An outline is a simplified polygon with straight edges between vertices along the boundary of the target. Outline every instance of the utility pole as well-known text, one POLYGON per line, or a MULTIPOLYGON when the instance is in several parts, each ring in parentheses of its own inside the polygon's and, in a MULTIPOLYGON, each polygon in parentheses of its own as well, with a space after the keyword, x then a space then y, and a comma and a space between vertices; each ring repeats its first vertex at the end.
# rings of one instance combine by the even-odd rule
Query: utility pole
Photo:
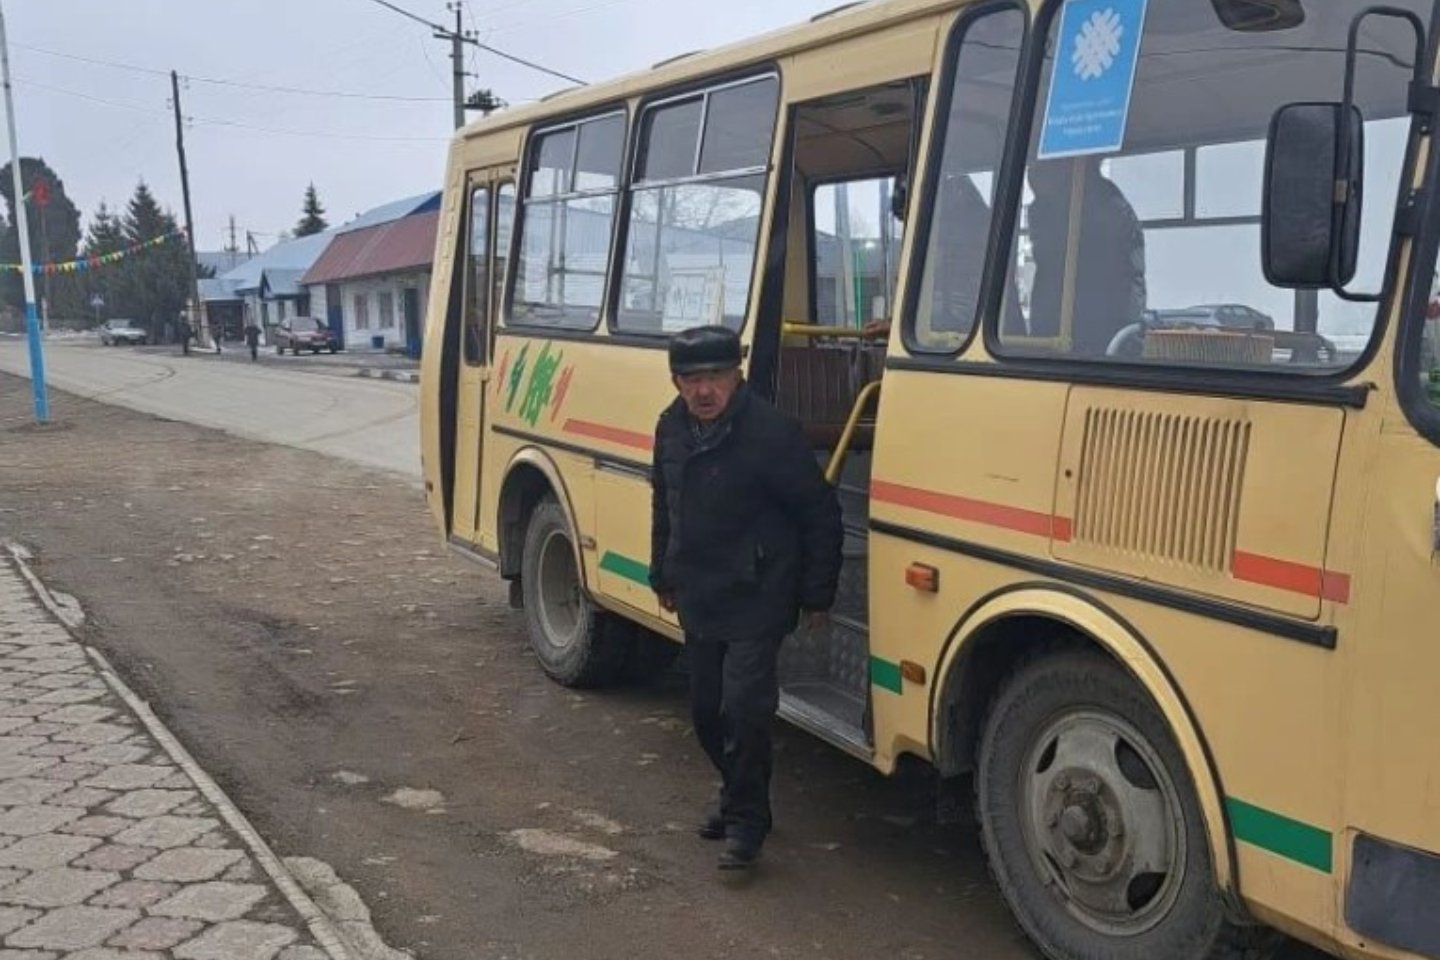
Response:
POLYGON ((0 8, 0 71, 3 75, 3 83, 14 190, 16 227, 20 249, 34 409, 37 423, 45 423, 50 419, 41 334, 28 233, 28 221, 24 196, 7 38, 3 10, 0 8))
POLYGON ((177 71, 171 70, 172 98, 174 110, 177 149, 182 187, 189 266, 192 303, 189 319, 199 321, 198 326, 192 322, 198 341, 202 344, 209 339, 208 322, 199 293, 195 237, 183 132, 183 124, 177 71))
POLYGON ((447 5, 447 9, 453 10, 455 17, 455 29, 453 33, 436 32, 434 37, 451 40, 452 49, 451 54, 453 73, 453 96, 454 128, 458 130, 466 124, 464 84, 465 76, 463 56, 463 46, 465 39, 463 28, 461 0, 455 0, 447 5))
POLYGON ((229 215, 229 226, 228 233, 229 241, 225 251, 229 254, 228 264, 229 269, 233 270, 238 264, 238 260, 239 250, 237 240, 237 229, 234 215, 229 215))

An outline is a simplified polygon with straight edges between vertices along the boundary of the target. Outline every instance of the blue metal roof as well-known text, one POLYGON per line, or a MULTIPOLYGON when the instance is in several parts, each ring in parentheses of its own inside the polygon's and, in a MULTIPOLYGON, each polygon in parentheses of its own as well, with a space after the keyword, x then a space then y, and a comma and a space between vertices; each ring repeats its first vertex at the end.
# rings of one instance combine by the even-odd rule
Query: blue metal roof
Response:
POLYGON ((237 300, 241 298, 237 291, 236 282, 217 278, 210 279, 203 278, 198 280, 201 300, 207 302, 237 300))
POLYGON ((279 243, 233 270, 222 275, 218 279, 236 283, 236 292, 244 294, 258 290, 265 271, 270 269, 296 271, 302 275, 318 259, 335 235, 334 230, 319 234, 279 243))
MULTIPOLYGON (((235 283, 235 292, 242 295, 257 292, 267 271, 296 272, 296 281, 319 259, 332 239, 340 234, 383 224, 415 214, 440 209, 441 191, 432 191, 370 209, 348 223, 319 234, 280 243, 216 278, 235 283)), ((299 295, 298 286, 295 291, 279 294, 286 296, 299 295)), ((273 297, 276 282, 272 273, 271 288, 273 297)))
POLYGON ((427 193, 397 201, 377 207, 336 228, 334 233, 341 234, 380 225, 412 215, 440 209, 441 191, 432 191, 427 193))
POLYGON ((302 292, 298 283, 306 271, 302 270, 267 268, 264 272, 261 287, 262 295, 267 299, 290 297, 299 297, 302 292))

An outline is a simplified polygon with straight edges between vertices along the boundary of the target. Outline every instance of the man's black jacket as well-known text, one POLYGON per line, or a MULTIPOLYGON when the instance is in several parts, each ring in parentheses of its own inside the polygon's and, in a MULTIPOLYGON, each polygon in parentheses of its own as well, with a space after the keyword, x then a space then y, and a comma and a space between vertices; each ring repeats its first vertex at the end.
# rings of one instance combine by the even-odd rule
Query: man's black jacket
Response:
POLYGON ((799 425, 742 385, 722 418, 700 440, 680 398, 662 414, 657 425, 653 476, 651 586, 658 592, 675 594, 682 627, 693 640, 731 640, 784 636, 796 627, 799 611, 824 611, 832 607, 841 565, 843 533, 839 503, 799 425))

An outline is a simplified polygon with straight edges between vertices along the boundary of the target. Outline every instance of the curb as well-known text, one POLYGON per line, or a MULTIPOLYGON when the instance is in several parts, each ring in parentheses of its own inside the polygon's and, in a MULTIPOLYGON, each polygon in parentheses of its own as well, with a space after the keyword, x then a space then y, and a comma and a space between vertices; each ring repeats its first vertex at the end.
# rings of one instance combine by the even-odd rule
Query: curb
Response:
POLYGON ((305 892, 298 881, 219 786, 200 766, 145 702, 122 681, 102 653, 83 642, 72 625, 74 621, 29 566, 30 553, 19 544, 7 541, 2 545, 39 601, 61 624, 94 663, 101 677, 137 716, 148 732, 192 780, 229 826, 236 832, 285 899, 291 904, 311 934, 333 960, 352 960, 352 955, 347 949, 332 921, 305 892))
POLYGON ((362 368, 357 370, 355 375, 364 378, 388 380, 410 383, 419 383, 420 375, 418 371, 390 370, 369 368, 362 368))

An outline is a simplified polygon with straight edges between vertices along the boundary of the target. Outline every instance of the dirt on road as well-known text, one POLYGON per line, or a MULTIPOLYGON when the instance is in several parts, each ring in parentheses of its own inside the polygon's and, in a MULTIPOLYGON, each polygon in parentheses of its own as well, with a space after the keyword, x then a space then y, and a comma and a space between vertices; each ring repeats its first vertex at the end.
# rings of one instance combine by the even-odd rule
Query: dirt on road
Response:
POLYGON ((1033 958, 986 875, 973 827, 936 825, 930 780, 918 771, 891 780, 786 726, 777 739, 776 831, 758 875, 741 885, 724 882, 714 867, 715 847, 694 837, 693 825, 716 786, 689 729, 681 675, 644 688, 579 694, 548 683, 527 651, 522 622, 498 580, 444 553, 417 491, 402 479, 308 452, 264 445, 55 393, 53 426, 25 426, 29 384, 0 373, 0 536, 27 544, 51 587, 76 595, 88 615, 84 638, 107 654, 281 854, 320 858, 358 888, 388 942, 435 960, 780 958, 1033 958))

